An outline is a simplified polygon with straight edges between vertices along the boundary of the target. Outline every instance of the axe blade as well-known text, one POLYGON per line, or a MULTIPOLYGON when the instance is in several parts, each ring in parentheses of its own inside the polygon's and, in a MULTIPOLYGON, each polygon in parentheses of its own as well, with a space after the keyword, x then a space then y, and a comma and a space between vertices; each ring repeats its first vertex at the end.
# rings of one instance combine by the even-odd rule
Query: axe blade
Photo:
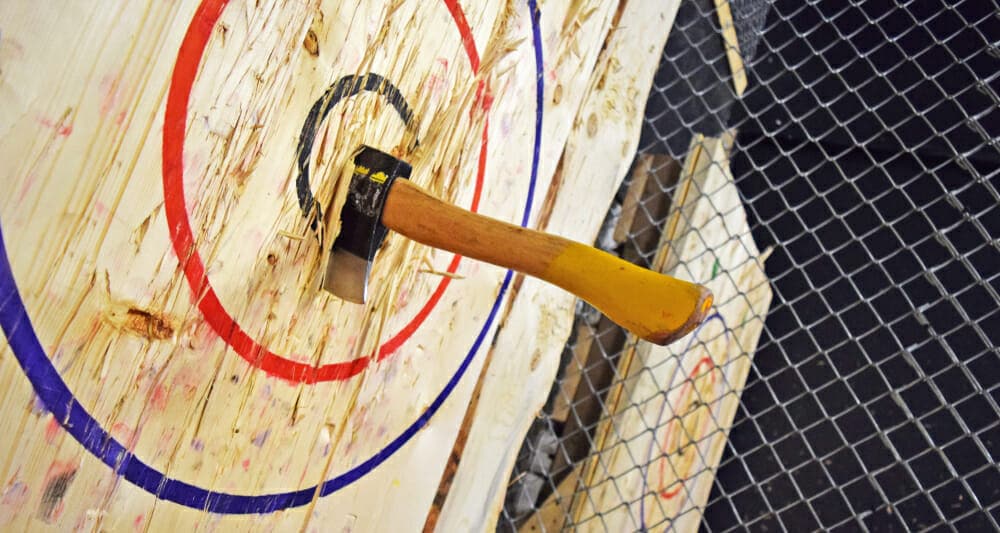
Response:
POLYGON ((382 211, 393 181, 398 178, 408 178, 412 169, 409 164, 388 154, 364 145, 354 157, 354 166, 346 202, 341 212, 341 229, 331 248, 323 285, 325 290, 344 300, 362 304, 367 301, 368 283, 372 262, 386 235, 387 229, 381 222, 382 211))

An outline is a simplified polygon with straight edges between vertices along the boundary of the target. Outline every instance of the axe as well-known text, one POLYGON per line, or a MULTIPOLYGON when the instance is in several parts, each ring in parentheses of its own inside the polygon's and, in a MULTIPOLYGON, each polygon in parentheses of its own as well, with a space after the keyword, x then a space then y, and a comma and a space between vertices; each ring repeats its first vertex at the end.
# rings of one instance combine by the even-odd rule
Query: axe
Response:
POLYGON ((645 269, 590 246, 476 214, 438 199, 409 180, 411 167, 408 163, 368 146, 363 146, 356 155, 347 200, 341 212, 341 230, 332 245, 323 288, 342 299, 357 303, 365 303, 371 265, 389 229, 423 244, 520 272, 559 286, 591 304, 615 322, 647 341, 663 345, 682 337, 701 323, 712 303, 712 293, 703 286, 645 269))

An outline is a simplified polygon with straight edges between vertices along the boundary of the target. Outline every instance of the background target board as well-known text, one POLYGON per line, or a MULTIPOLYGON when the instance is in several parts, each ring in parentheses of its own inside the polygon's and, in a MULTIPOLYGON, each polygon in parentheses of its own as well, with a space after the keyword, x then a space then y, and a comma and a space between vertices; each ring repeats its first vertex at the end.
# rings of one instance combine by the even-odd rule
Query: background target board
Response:
POLYGON ((301 161, 309 170, 308 191, 325 213, 337 213, 344 200, 346 162, 361 143, 397 152, 414 165, 413 180, 450 201, 514 223, 528 224, 549 181, 570 121, 545 129, 544 18, 532 0, 508 10, 503 2, 287 3, 206 1, 45 7, 16 1, 0 6, 0 174, 7 195, 0 203, 0 320, 6 341, 0 361, 0 386, 4 396, 1 523, 6 527, 127 529, 248 526, 289 528, 406 530, 423 521, 461 421, 481 359, 476 357, 491 340, 511 279, 510 273, 389 236, 373 272, 371 301, 366 307, 344 303, 317 289, 328 241, 339 230, 336 216, 312 224, 299 204, 301 161), (318 117, 310 113, 344 79, 358 80, 318 117), (371 73, 391 82, 396 93, 365 85, 371 73), (399 113, 396 95, 404 100, 410 116, 399 113), (303 138, 312 136, 308 153, 299 154, 303 138), (544 147, 549 134, 558 148, 544 147))

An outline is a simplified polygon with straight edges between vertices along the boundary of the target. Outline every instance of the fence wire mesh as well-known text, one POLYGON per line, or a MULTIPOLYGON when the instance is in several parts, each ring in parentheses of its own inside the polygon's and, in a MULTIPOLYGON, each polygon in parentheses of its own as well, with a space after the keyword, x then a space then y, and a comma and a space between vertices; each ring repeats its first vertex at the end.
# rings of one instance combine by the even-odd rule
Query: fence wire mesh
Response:
MULTIPOLYGON (((647 221, 620 242, 604 234, 598 243, 646 267, 652 264, 676 182, 663 178, 684 159, 692 135, 737 131, 729 165, 758 247, 775 247, 765 264, 773 296, 738 409, 706 505, 696 510, 702 531, 919 530, 1000 531, 1000 353, 1000 193, 1000 9, 995 1, 730 1, 750 82, 740 99, 733 92, 713 0, 683 0, 647 105, 640 153, 665 155, 643 169, 651 175, 636 216, 647 221)), ((551 398, 522 446, 498 530, 524 529, 575 468, 599 456, 594 431, 612 416, 607 393, 624 379, 616 369, 627 335, 582 305, 551 398), (592 358, 579 356, 580 335, 590 338, 592 358), (568 376, 576 372, 579 385, 567 396, 568 376)), ((567 529, 615 530, 600 515, 582 516, 563 510, 559 522, 567 529)), ((672 530, 677 520, 634 525, 633 529, 672 530)), ((636 174, 634 170, 609 217, 610 226, 636 174)), ((646 473, 658 458, 635 457, 635 468, 646 473)), ((578 487, 569 497, 589 497, 578 487)), ((657 432, 656 423, 636 431, 657 432)))

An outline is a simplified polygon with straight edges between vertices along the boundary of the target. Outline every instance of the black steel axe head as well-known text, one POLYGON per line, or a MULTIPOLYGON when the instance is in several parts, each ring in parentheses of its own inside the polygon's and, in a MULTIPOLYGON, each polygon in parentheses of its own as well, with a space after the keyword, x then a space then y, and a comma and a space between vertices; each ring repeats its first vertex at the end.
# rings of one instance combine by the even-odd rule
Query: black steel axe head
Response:
POLYGON ((364 145, 352 160, 354 166, 346 202, 341 212, 341 230, 332 245, 322 288, 342 299, 356 303, 366 303, 368 280, 373 260, 385 237, 387 230, 381 223, 382 211, 392 183, 397 178, 409 178, 412 167, 407 163, 379 150, 364 145))

